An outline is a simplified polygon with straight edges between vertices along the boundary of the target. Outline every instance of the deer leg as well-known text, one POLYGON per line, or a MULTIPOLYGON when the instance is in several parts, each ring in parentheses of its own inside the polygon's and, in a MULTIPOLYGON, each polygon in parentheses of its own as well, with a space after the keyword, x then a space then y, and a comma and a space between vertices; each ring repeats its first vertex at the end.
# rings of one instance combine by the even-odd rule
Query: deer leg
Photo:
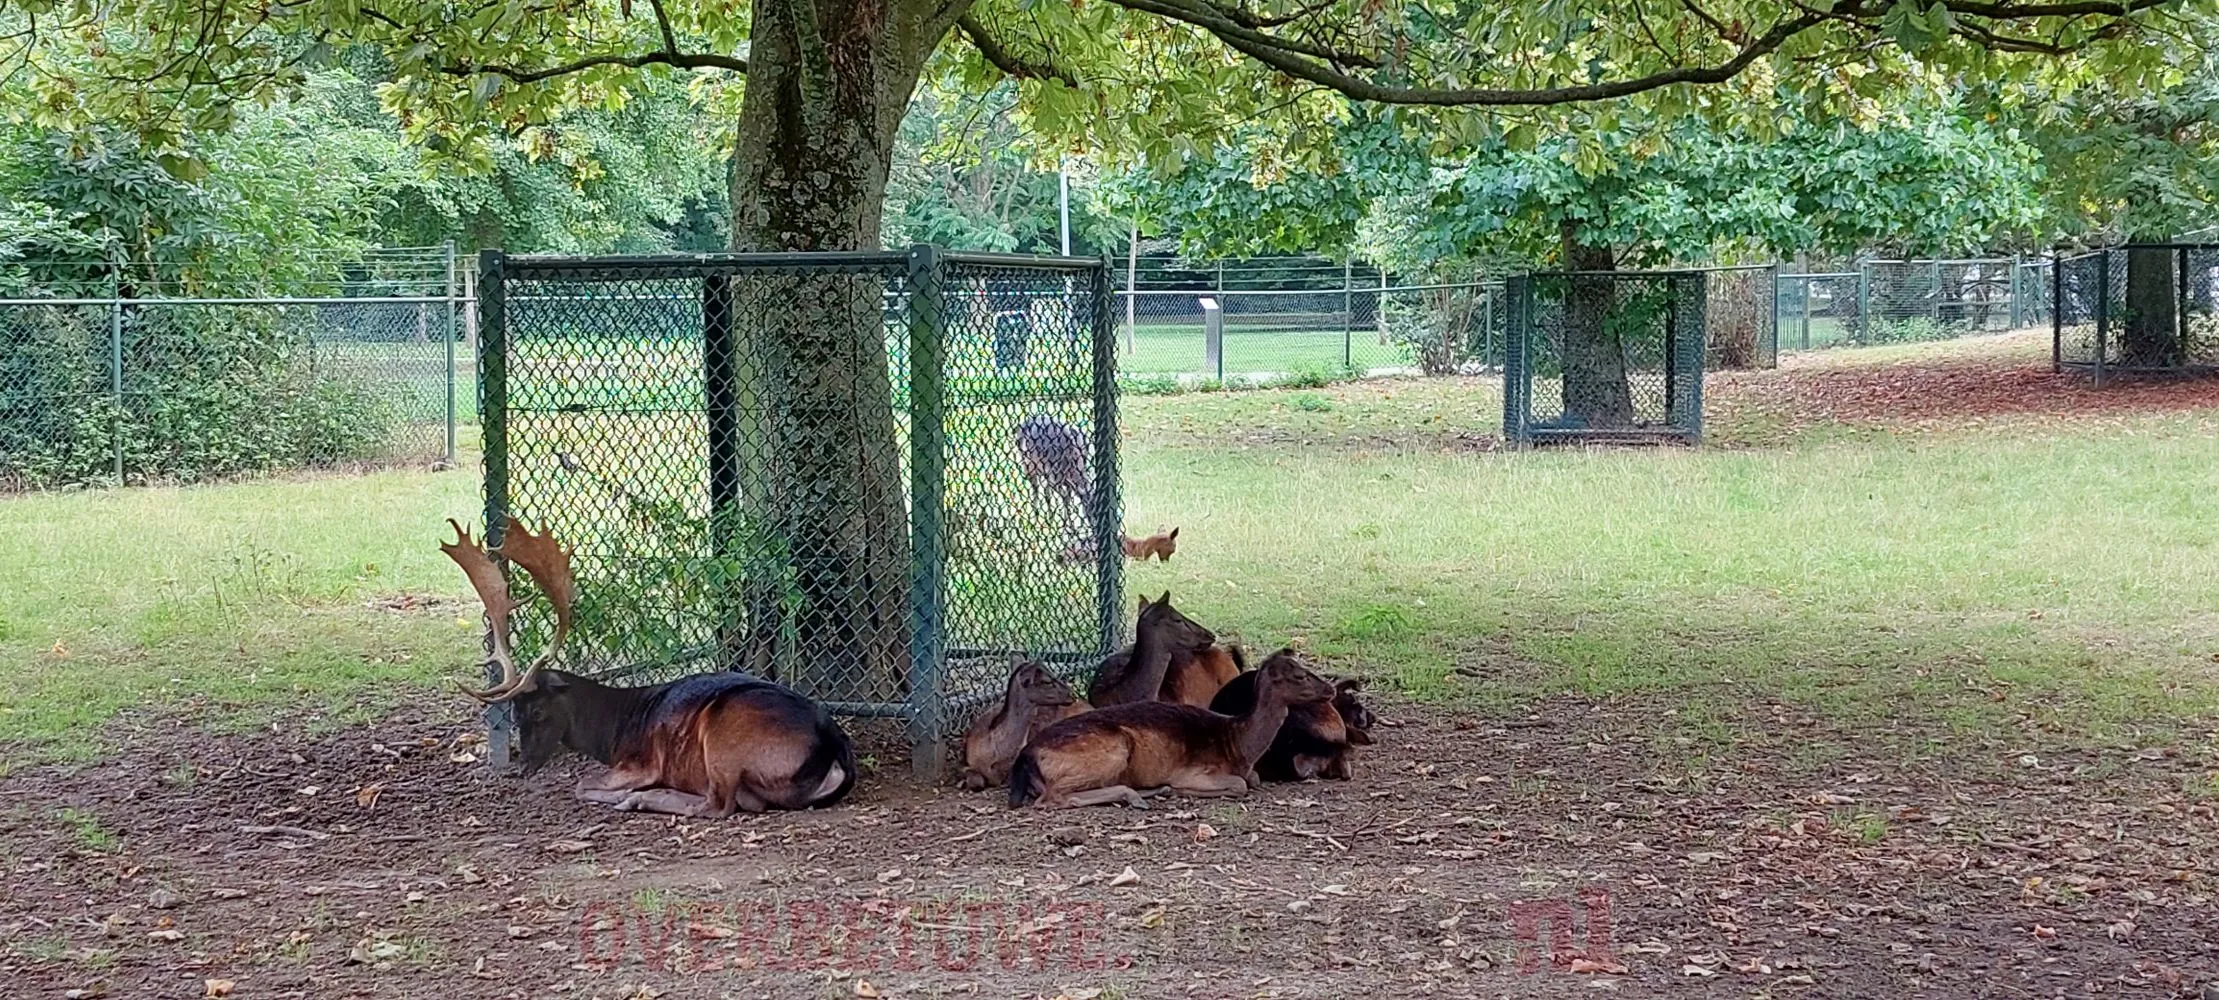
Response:
POLYGON ((617 805, 634 792, 652 785, 657 777, 650 772, 620 768, 614 768, 579 779, 574 793, 581 801, 603 805, 617 805))
POLYGON ((1114 785, 1106 787, 1073 793, 1057 804, 1063 807, 1080 807, 1121 803, 1132 808, 1143 809, 1147 808, 1146 798, 1159 793, 1163 789, 1153 789, 1143 792, 1124 785, 1114 785))
POLYGON ((655 788, 635 791, 616 804, 615 808, 624 811, 652 812, 706 818, 721 818, 729 814, 729 810, 719 811, 707 797, 669 788, 655 788))
POLYGON ((1172 777, 1171 787, 1185 794, 1198 797, 1235 797, 1245 795, 1251 788, 1249 777, 1195 771, 1176 774, 1172 777))

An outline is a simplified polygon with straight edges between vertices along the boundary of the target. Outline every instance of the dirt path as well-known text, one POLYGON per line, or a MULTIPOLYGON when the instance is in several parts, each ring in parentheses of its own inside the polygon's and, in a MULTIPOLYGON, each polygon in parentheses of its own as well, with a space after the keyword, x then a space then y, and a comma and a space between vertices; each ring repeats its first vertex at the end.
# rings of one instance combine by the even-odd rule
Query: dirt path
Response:
POLYGON ((307 998, 376 997, 1275 997, 1420 996, 2198 997, 2219 978, 2219 909, 2211 900, 2212 760, 2122 749, 2065 752, 2016 733, 1949 753, 1947 766, 1848 756, 1819 773, 1789 774, 1779 764, 1802 739, 1849 739, 1782 712, 1766 741, 1703 757, 1661 734, 1652 708, 1562 701, 1542 706, 1530 726, 1398 704, 1354 783, 1275 787, 1238 804, 1165 801, 1151 811, 1007 812, 994 797, 919 787, 882 772, 831 811, 703 823, 609 813, 569 799, 570 772, 523 779, 487 775, 466 720, 398 721, 319 735, 287 732, 216 738, 172 722, 141 729, 112 760, 76 773, 36 769, 1 779, 0 979, 30 996, 307 998))

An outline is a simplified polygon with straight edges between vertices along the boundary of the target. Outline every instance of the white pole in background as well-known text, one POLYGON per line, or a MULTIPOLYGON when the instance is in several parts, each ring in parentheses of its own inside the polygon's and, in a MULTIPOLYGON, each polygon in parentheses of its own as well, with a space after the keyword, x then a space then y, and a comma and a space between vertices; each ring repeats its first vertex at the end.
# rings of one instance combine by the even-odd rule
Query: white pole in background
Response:
POLYGON ((1134 353, 1135 349, 1137 274, 1137 216, 1131 223, 1129 242, 1125 304, 1126 310, 1126 349, 1128 354, 1134 353))
POLYGON ((1061 254, 1068 257, 1071 253, 1070 215, 1069 210, 1069 177, 1064 161, 1059 158, 1059 205, 1061 254))

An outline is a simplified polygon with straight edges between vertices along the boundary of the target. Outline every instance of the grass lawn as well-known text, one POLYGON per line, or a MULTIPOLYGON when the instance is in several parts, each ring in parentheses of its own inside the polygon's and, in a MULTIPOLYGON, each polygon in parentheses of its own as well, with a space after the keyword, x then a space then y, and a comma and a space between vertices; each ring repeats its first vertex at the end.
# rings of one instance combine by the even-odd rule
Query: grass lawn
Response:
MULTIPOLYGON (((1128 590, 1173 592, 1183 610, 1257 648, 1302 637, 1341 668, 1368 673, 1420 698, 1510 715, 1553 693, 1649 700, 1695 755, 1794 709, 1889 734, 1910 756, 1937 752, 1951 736, 2029 725, 2080 738, 2134 730, 2153 738, 2219 710, 2210 609, 2219 606, 2212 547, 2219 544, 2218 408, 2114 414, 2101 421, 2031 417, 1916 430, 1820 425, 1741 439, 1730 406, 1703 450, 1491 451, 1500 390, 1487 379, 1380 380, 1320 390, 1140 397, 1125 400, 1128 524, 1182 527, 1179 557, 1130 569, 1128 590)), ((0 739, 15 757, 88 754, 102 745, 101 725, 134 706, 185 707, 216 725, 251 724, 299 704, 324 717, 379 711, 469 667, 476 610, 437 548, 446 516, 469 520, 478 506, 476 475, 400 471, 189 488, 41 495, 0 500, 0 739)), ((1824 368, 1994 355, 1991 339, 1828 354, 1824 368)), ((1819 741, 1802 751, 1815 762, 1838 750, 1819 741)))
MULTIPOLYGON (((1413 363, 1407 350, 1398 344, 1380 344, 1376 329, 1362 328, 1344 332, 1340 329, 1279 330, 1243 327, 1237 319, 1229 319, 1223 334, 1223 361, 1225 374, 1284 373, 1309 368, 1335 368, 1348 363, 1360 368, 1405 367, 1413 363)), ((1216 373, 1205 366, 1205 333, 1199 319, 1192 323, 1159 322, 1138 324, 1129 337, 1120 321, 1118 359, 1121 373, 1130 375, 1193 374, 1215 377, 1216 373)))

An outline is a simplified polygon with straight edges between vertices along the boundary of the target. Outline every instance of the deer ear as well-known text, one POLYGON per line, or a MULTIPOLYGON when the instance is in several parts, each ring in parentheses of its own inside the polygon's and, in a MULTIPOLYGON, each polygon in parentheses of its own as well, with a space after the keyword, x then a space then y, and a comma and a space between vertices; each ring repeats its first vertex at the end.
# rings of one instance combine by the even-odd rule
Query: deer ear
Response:
POLYGON ((1362 678, 1343 678, 1335 681, 1335 691, 1352 693, 1362 690, 1363 682, 1362 678))
POLYGON ((1168 533, 1168 538, 1175 540, 1178 536, 1179 528, 1175 526, 1168 533))
POLYGON ((1143 614, 1148 610, 1151 605, 1151 601, 1145 594, 1141 594, 1138 599, 1138 612, 1143 614))
POLYGON ((555 692, 559 692, 568 688, 570 684, 568 677, 558 672, 542 670, 534 679, 535 687, 540 690, 555 692))
POLYGON ((1160 598, 1158 598, 1156 604, 1167 606, 1171 603, 1171 594, 1167 589, 1160 598))

